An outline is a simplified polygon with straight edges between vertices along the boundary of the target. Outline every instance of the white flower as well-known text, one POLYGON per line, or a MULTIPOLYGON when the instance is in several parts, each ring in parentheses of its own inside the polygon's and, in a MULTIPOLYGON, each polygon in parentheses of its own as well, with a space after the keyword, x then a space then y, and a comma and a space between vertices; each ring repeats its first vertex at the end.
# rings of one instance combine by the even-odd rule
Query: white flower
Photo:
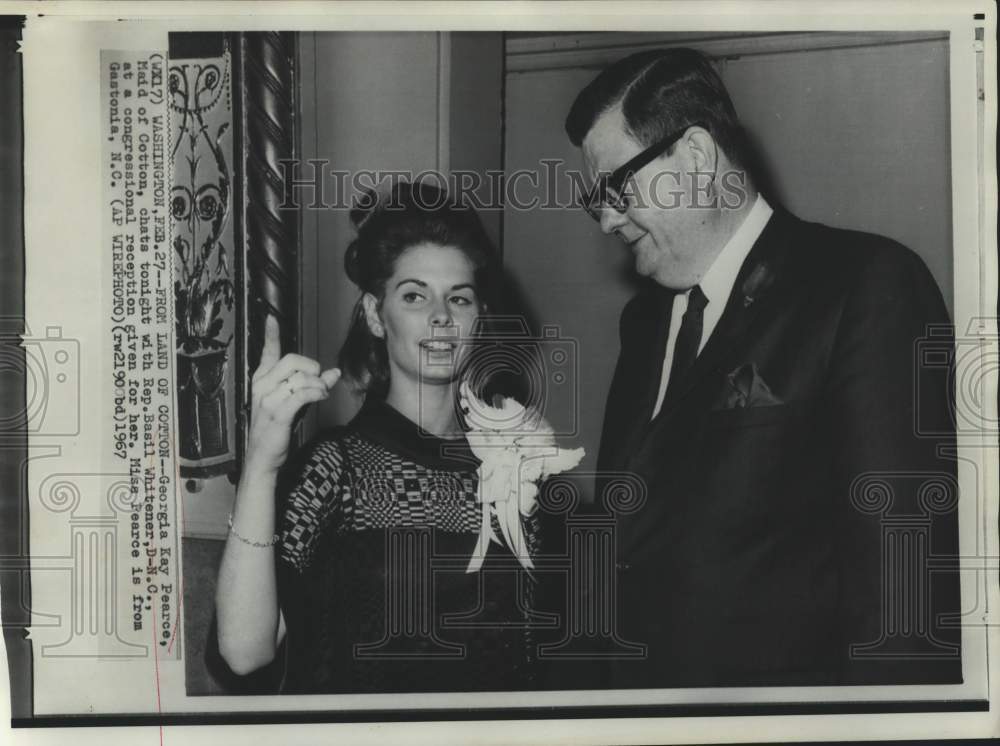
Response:
POLYGON ((480 537, 466 572, 474 572, 480 569, 490 542, 502 543, 492 530, 491 516, 495 516, 507 545, 526 569, 534 568, 528 552, 521 523, 521 516, 530 516, 535 509, 539 482, 552 475, 574 468, 584 456, 584 448, 564 449, 557 446, 553 429, 536 410, 526 408, 511 398, 502 398, 497 407, 488 405, 473 395, 467 383, 463 382, 460 387, 461 406, 470 429, 466 436, 473 452, 481 462, 478 472, 478 499, 483 505, 480 537))

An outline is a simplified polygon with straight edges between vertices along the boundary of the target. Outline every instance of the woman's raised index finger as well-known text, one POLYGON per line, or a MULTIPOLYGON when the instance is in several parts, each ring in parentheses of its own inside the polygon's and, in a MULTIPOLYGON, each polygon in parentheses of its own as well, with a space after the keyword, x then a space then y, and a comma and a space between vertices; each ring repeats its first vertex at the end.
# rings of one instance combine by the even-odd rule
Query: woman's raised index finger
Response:
POLYGON ((278 362, 281 356, 280 328, 277 320, 272 314, 268 314, 265 321, 264 340, 260 361, 256 372, 260 375, 268 373, 278 362))

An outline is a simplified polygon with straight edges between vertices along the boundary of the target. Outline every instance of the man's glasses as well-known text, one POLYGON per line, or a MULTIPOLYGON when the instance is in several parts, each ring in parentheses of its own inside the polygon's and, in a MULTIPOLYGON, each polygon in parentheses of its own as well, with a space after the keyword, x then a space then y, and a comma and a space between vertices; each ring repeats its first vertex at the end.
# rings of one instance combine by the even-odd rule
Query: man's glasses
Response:
POLYGON ((707 130, 707 125, 699 123, 689 124, 659 140, 613 171, 600 177, 586 194, 581 197, 580 204, 591 217, 600 223, 602 210, 607 206, 621 213, 625 213, 630 205, 629 196, 624 189, 625 184, 637 172, 669 148, 681 138, 690 127, 700 127, 707 130))

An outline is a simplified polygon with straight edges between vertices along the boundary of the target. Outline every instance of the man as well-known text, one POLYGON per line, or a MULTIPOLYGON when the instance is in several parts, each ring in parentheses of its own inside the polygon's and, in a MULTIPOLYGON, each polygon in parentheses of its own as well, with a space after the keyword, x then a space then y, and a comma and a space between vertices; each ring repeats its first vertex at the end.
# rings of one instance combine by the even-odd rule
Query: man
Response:
POLYGON ((933 328, 950 324, 941 294, 920 258, 886 238, 803 222, 761 196, 748 168, 749 156, 731 100, 708 60, 691 49, 636 53, 605 70, 579 94, 567 118, 566 129, 596 181, 586 206, 603 228, 626 243, 647 286, 625 306, 620 323, 621 350, 608 398, 598 467, 601 472, 633 472, 648 488, 644 506, 619 522, 618 629, 622 639, 648 646, 643 659, 620 658, 610 666, 610 687, 931 683, 961 682, 958 572, 930 572, 931 561, 958 557, 957 494, 947 368, 917 370, 916 345, 933 328), (952 433, 950 438, 918 436, 918 417, 924 431, 952 433))

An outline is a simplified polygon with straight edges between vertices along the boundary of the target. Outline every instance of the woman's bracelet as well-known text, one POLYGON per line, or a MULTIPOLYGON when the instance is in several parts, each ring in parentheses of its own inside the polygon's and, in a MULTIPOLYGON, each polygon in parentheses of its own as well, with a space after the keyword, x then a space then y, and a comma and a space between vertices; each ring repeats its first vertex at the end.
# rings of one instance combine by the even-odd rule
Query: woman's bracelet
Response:
POLYGON ((277 542, 279 538, 279 534, 275 533, 269 542, 259 542, 248 539, 242 536, 234 529, 233 522, 233 513, 230 511, 228 518, 228 526, 230 534, 240 541, 248 545, 258 548, 266 548, 274 546, 277 542))

